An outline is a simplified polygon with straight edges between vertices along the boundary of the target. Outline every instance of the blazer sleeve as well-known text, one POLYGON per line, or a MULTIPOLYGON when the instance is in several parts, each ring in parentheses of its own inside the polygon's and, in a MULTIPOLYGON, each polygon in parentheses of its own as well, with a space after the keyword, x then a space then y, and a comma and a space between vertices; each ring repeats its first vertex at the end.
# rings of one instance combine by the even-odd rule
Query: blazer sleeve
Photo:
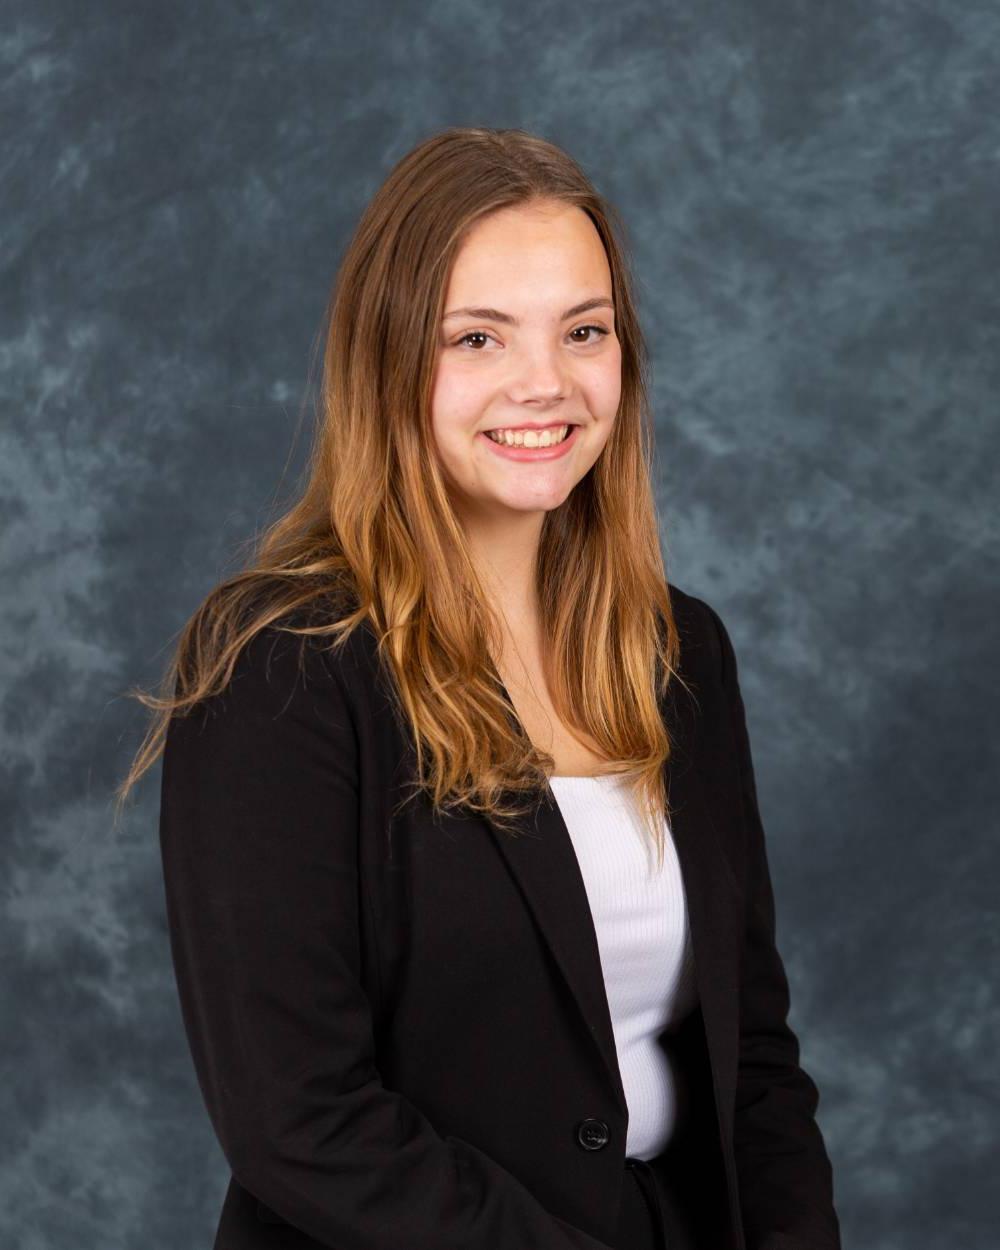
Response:
POLYGON ((376 1066, 372 1016, 361 979, 359 879, 359 747, 336 659, 307 639, 299 668, 300 638, 271 626, 244 646, 227 689, 170 722, 163 761, 159 829, 170 945, 182 1014, 200 1089, 219 1143, 238 1183, 294 1227, 335 1250, 611 1250, 607 1245, 548 1211, 515 1176, 471 1142, 439 1133, 428 1117, 402 1094, 384 1086, 376 1066))
POLYGON ((841 1250, 839 1223, 834 1207, 832 1168, 815 1115, 819 1101, 818 1088, 799 1062, 799 1041, 787 1022, 790 1005, 789 984, 776 941, 775 905, 735 653, 725 625, 711 607, 722 650, 722 681, 733 735, 748 839, 745 932, 741 971, 739 1060, 735 1103, 734 1140, 742 1212, 749 1250, 841 1250))

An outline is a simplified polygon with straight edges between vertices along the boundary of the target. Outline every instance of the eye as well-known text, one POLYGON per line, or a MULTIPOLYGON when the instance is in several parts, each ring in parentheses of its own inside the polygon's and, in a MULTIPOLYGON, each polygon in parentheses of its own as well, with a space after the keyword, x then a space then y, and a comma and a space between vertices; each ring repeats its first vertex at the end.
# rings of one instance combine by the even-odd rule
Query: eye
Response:
POLYGON ((482 331, 472 331, 466 333, 454 342, 453 346, 461 346, 465 344, 467 340, 475 338, 485 339, 491 337, 482 331))
MULTIPOLYGON (((569 333, 575 334, 581 331, 592 330, 597 332, 599 338, 595 340, 593 338, 583 341, 582 345, 588 345, 595 342, 608 335, 609 331, 602 327, 597 325, 584 325, 576 328, 569 333)), ((576 340, 578 343, 582 340, 576 340)))
MULTIPOLYGON (((588 346, 609 335, 609 331, 600 326, 591 324, 577 327, 569 333, 573 335, 578 334, 582 331, 594 331, 600 337, 596 339, 592 337, 585 340, 577 339, 573 340, 579 345, 588 346)), ((474 339, 490 339, 490 335, 483 331, 469 331, 453 342, 452 346, 459 347, 468 344, 470 350, 478 351, 479 347, 467 341, 474 339)))

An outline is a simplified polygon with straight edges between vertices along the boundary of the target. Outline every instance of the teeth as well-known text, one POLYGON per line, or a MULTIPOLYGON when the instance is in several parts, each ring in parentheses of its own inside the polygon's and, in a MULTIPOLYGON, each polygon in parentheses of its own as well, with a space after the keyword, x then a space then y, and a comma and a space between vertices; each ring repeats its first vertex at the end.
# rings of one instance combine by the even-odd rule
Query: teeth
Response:
POLYGON ((544 430, 498 430, 486 431, 487 435, 494 441, 508 446, 545 447, 557 444, 564 440, 571 426, 564 425, 544 430))

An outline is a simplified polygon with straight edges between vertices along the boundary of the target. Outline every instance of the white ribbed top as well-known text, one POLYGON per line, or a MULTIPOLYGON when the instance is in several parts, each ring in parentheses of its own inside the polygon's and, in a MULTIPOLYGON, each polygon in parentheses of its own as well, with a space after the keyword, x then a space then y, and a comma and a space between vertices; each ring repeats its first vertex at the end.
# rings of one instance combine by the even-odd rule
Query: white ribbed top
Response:
POLYGON ((678 1096, 671 1059, 657 1038, 680 1021, 698 1004, 684 884, 666 816, 663 869, 657 870, 655 848, 622 778, 614 775, 595 776, 551 776, 551 787, 572 840, 587 892, 595 928, 629 1116, 626 1156, 648 1159, 659 1153, 670 1140, 677 1122, 678 1096))

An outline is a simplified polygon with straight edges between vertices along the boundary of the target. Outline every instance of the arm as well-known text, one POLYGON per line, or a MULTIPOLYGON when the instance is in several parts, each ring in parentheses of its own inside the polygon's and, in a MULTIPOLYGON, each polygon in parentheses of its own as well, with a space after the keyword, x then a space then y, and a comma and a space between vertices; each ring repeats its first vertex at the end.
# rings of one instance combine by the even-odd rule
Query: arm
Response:
POLYGON ((303 676, 298 672, 299 637, 264 630, 242 651, 227 691, 170 724, 163 762, 160 837, 171 947, 183 1017, 201 1090, 218 1140, 238 1182, 296 1228, 338 1250, 610 1250, 606 1245, 550 1213, 517 1178, 470 1142, 439 1134, 418 1107, 382 1084, 376 1067, 372 1021, 361 978, 358 852, 359 805, 357 740, 335 662, 306 640, 303 676))
POLYGON ((775 907, 736 659, 731 640, 719 616, 710 608, 722 648, 722 681, 735 744, 746 821, 748 878, 740 1000, 740 1044, 734 1130, 741 1203, 749 1250, 841 1250, 839 1223, 833 1204, 832 1169, 815 1116, 819 1100, 818 1088, 799 1064, 799 1042, 787 1022, 790 1000, 787 976, 775 940, 775 907))

